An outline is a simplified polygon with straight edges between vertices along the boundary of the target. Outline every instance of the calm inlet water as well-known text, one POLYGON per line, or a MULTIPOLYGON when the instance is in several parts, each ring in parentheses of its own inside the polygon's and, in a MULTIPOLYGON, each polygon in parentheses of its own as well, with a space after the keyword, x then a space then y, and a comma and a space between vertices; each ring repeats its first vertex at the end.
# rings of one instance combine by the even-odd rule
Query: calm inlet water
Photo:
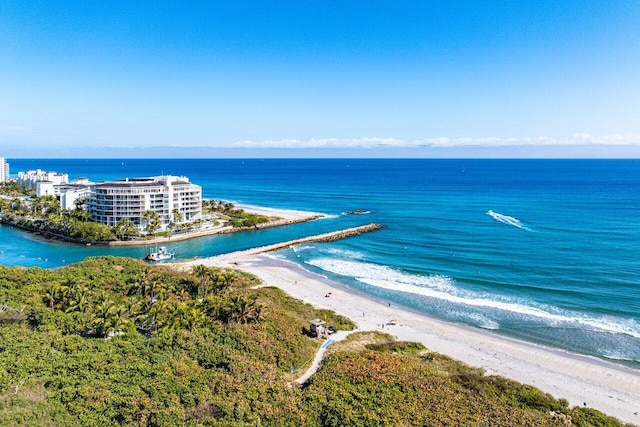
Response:
MULTIPOLYGON (((156 160, 124 160, 10 160, 12 172, 38 168, 101 180, 164 174, 185 175, 203 187, 203 197, 228 200, 243 204, 326 213, 327 219, 276 229, 202 238, 173 244, 181 258, 202 257, 372 222, 384 224, 384 230, 337 242, 311 245, 283 251, 276 254, 367 294, 444 319, 464 323, 536 343, 608 359, 640 369, 640 161, 636 160, 156 160), (344 215, 352 209, 365 209, 368 215, 344 215)), ((41 241, 29 234, 0 225, 0 264, 48 267, 64 266, 88 256, 108 254, 142 258, 144 248, 110 248, 75 246, 41 241)))

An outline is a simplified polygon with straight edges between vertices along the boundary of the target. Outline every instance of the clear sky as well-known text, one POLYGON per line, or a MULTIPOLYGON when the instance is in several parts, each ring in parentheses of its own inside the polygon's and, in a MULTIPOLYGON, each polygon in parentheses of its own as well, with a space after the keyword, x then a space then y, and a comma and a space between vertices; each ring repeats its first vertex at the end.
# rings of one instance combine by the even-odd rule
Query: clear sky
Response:
POLYGON ((0 157, 304 157, 309 156, 400 157, 640 157, 640 1, 630 0, 379 1, 126 1, 42 1, 6 0, 0 1, 0 157))

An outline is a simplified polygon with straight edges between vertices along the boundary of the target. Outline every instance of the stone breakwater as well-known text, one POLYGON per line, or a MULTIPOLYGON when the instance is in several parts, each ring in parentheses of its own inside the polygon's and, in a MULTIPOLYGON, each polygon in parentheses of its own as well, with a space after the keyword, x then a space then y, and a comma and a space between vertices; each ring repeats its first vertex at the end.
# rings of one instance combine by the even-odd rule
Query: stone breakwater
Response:
POLYGON ((378 230, 384 227, 379 224, 371 223, 369 224, 355 227, 307 237, 274 244, 250 249, 242 252, 249 254, 257 254, 276 251, 292 246, 318 242, 330 242, 343 239, 378 230))

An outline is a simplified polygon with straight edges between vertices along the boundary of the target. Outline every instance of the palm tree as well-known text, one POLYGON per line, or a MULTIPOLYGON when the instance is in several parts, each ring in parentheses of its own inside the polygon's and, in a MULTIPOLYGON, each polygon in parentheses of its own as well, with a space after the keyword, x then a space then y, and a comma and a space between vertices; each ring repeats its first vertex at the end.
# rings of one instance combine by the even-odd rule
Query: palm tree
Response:
POLYGON ((95 333, 100 336, 105 337, 113 333, 121 332, 127 329, 131 326, 131 320, 126 316, 127 312, 127 308, 125 306, 115 304, 111 299, 104 299, 94 306, 92 325, 93 323, 95 333))
POLYGON ((262 319, 261 313, 264 306, 257 302, 257 297, 253 296, 246 298, 240 295, 230 298, 222 320, 228 323, 233 322, 243 324, 253 322, 257 322, 262 319))
POLYGON ((84 210, 85 199, 83 198, 78 198, 74 200, 74 205, 76 210, 84 210))
POLYGON ((116 236, 119 240, 125 240, 132 237, 139 235, 139 231, 133 222, 127 218, 121 218, 115 226, 113 226, 113 231, 116 236))
POLYGON ((23 216, 25 214, 26 204, 21 198, 14 198, 11 203, 14 213, 19 216, 23 216))
POLYGON ((172 210, 173 222, 178 223, 182 222, 183 220, 183 216, 177 208, 175 208, 172 210))
POLYGON ((194 330, 193 329, 202 324, 206 318, 203 311, 200 307, 189 307, 184 314, 184 324, 190 332, 194 330))
POLYGON ((206 298, 208 292, 211 279, 212 271, 204 265, 200 264, 193 267, 192 271, 195 276, 199 278, 200 285, 198 287, 197 294, 197 298, 206 298))
POLYGON ((89 221, 91 217, 90 213, 82 209, 80 210, 75 209, 77 210, 72 211, 71 215, 78 220, 83 222, 87 222, 89 221))
POLYGON ((76 311, 80 312, 85 313, 88 305, 88 299, 89 295, 88 288, 83 285, 79 285, 73 289, 70 293, 69 303, 66 312, 72 312, 76 311))
POLYGON ((231 270, 227 270, 223 272, 216 274, 214 284, 216 292, 221 292, 229 288, 233 282, 237 275, 231 270))
POLYGON ((54 305, 57 303, 59 296, 61 284, 57 282, 52 282, 45 291, 43 298, 43 302, 49 305, 51 310, 54 311, 54 305))
POLYGON ((148 234, 152 235, 161 227, 160 221, 159 214, 152 210, 147 210, 143 213, 142 218, 146 224, 145 228, 148 234))
POLYGON ((54 215, 60 212, 61 208, 60 201, 54 196, 45 196, 40 198, 43 199, 44 215, 54 215))

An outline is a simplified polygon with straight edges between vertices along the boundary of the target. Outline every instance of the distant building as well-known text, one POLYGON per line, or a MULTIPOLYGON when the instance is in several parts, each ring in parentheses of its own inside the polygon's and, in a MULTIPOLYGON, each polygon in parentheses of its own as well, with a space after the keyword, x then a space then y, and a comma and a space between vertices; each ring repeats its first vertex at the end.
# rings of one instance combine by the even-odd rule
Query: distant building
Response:
POLYGON ((143 232, 146 225, 143 216, 145 211, 152 210, 159 214, 161 230, 165 230, 174 220, 174 210, 179 211, 181 218, 180 223, 192 222, 201 218, 202 214, 202 191, 200 186, 190 183, 188 177, 160 176, 159 177, 139 178, 102 182, 91 186, 91 191, 85 200, 85 208, 91 216, 91 220, 111 226, 116 225, 121 219, 128 219, 143 232))
MULTIPOLYGON (((36 182, 36 197, 49 196, 55 196, 62 199, 68 193, 76 193, 79 195, 89 194, 90 190, 90 186, 94 184, 86 178, 77 178, 70 183, 66 183, 57 184, 53 181, 45 180, 36 182)), ((73 208, 74 206, 72 201, 71 207, 62 206, 62 209, 73 208)), ((56 174, 64 177, 67 174, 56 174)))
POLYGON ((48 172, 39 169, 35 170, 31 170, 24 172, 18 172, 18 182, 20 185, 37 188, 38 182, 50 182, 54 185, 59 185, 68 183, 68 174, 63 174, 55 172, 48 172))
POLYGON ((8 162, 6 162, 5 158, 0 158, 0 182, 8 182, 9 180, 10 167, 8 162))

